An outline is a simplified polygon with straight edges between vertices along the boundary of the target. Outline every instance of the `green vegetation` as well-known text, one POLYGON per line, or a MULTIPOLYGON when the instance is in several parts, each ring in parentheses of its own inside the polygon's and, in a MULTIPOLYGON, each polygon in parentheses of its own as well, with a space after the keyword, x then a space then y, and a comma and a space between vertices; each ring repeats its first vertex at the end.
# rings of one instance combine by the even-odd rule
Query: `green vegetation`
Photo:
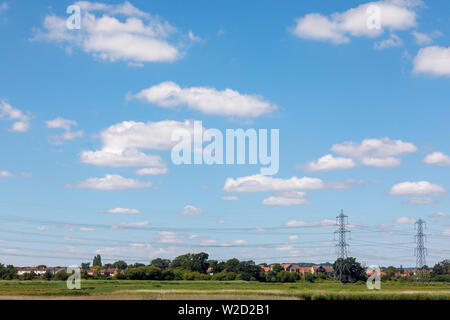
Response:
POLYGON ((41 280, 25 281, 16 280, 0 281, 0 296, 50 296, 85 296, 92 299, 103 296, 121 298, 129 296, 139 299, 145 298, 152 299, 169 299, 174 296, 187 299, 200 295, 205 295, 219 298, 224 295, 244 298, 248 296, 256 296, 305 299, 335 299, 339 300, 348 299, 364 300, 369 299, 443 299, 450 300, 450 286, 446 283, 434 282, 421 284, 417 282, 382 282, 382 290, 367 290, 365 282, 343 284, 329 280, 316 279, 313 283, 303 279, 290 283, 284 283, 248 281, 186 281, 112 280, 82 280, 80 290, 68 290, 64 281, 45 281, 41 280))

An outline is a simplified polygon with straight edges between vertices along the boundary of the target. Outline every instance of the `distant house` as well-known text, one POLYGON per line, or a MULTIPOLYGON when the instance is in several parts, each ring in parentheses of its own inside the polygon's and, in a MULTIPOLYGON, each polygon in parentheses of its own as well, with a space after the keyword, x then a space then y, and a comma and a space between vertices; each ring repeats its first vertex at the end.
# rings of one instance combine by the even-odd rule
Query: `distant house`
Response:
POLYGON ((48 269, 46 268, 25 267, 24 267, 22 268, 17 268, 17 273, 19 276, 22 275, 27 274, 33 272, 36 274, 41 276, 45 274, 48 269))
POLYGON ((91 268, 87 270, 87 274, 92 276, 93 275, 95 274, 107 276, 114 276, 118 274, 119 273, 119 269, 117 268, 91 268))
POLYGON ((314 274, 326 274, 333 273, 334 271, 334 270, 331 266, 317 265, 312 267, 314 271, 314 274))

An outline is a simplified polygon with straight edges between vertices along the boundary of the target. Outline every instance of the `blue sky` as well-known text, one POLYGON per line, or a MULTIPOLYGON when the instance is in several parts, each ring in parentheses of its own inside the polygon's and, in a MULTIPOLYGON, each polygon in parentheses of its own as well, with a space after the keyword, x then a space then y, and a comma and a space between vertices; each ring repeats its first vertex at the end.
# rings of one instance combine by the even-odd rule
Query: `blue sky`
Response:
POLYGON ((428 265, 448 257, 450 250, 449 170, 450 162, 448 90, 450 71, 450 3, 439 1, 397 1, 367 2, 356 1, 311 3, 262 1, 258 3, 194 1, 111 1, 106 4, 81 1, 81 29, 69 30, 66 25, 68 1, 0 1, 0 36, 3 44, 0 53, 0 138, 2 143, 0 169, 0 262, 21 265, 54 264, 77 264, 100 252, 105 261, 114 261, 123 256, 129 262, 147 262, 156 257, 172 257, 187 252, 207 251, 215 259, 237 258, 268 262, 335 261, 332 221, 342 208, 348 216, 351 229, 350 254, 367 264, 414 266, 414 221, 421 218, 428 222, 428 265), (280 170, 275 176, 259 176, 259 165, 173 165, 170 155, 172 129, 189 127, 193 120, 201 120, 205 128, 230 129, 280 129, 280 170), (370 4, 380 9, 380 29, 370 29, 366 24, 370 4), (138 174, 145 167, 152 174, 138 174))

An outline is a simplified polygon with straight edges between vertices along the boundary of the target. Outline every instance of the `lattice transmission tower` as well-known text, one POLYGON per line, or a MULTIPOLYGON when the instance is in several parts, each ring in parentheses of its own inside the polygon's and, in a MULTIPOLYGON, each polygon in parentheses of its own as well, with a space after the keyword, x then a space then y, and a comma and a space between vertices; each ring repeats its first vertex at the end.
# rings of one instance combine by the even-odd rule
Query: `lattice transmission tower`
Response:
POLYGON ((349 245, 347 243, 347 234, 351 234, 349 230, 346 230, 346 226, 348 223, 348 216, 344 215, 343 209, 341 212, 336 218, 336 223, 339 229, 334 232, 335 240, 337 234, 337 239, 336 250, 337 258, 336 265, 335 276, 339 281, 344 282, 351 282, 351 277, 350 271, 345 261, 348 256, 348 249, 349 245))
POLYGON ((426 226, 426 222, 420 219, 414 223, 417 231, 415 238, 417 246, 415 249, 416 263, 417 279, 423 282, 424 278, 424 266, 426 266, 426 260, 427 250, 424 245, 426 240, 426 236, 423 231, 426 226))

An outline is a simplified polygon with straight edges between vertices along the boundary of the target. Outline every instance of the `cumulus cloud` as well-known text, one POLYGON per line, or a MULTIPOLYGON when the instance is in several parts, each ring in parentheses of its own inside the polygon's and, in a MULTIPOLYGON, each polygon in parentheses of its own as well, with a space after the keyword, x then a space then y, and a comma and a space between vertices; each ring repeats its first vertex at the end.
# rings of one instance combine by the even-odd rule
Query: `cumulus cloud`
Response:
POLYGON ((307 177, 299 178, 294 176, 288 179, 273 178, 273 177, 258 174, 253 176, 240 177, 236 179, 228 178, 226 181, 223 189, 227 192, 262 192, 283 191, 315 189, 321 189, 325 187, 325 183, 320 179, 307 177))
POLYGON ((413 62, 414 66, 413 71, 417 73, 427 74, 437 76, 450 76, 450 47, 428 46, 430 47, 421 48, 415 58, 413 62))
POLYGON ((441 196, 446 194, 446 190, 444 187, 431 183, 427 181, 419 181, 417 182, 404 182, 396 184, 390 189, 389 194, 394 195, 436 195, 441 196))
POLYGON ((203 214, 204 212, 203 210, 192 205, 186 205, 180 213, 180 214, 185 215, 196 215, 203 214))
POLYGON ((446 166, 450 166, 450 157, 446 155, 441 152, 435 152, 426 156, 423 162, 431 165, 446 166))
POLYGON ((439 233, 441 235, 445 236, 449 236, 450 238, 450 229, 445 229, 444 231, 439 233))
POLYGON ((153 183, 149 182, 145 182, 133 179, 125 178, 119 175, 108 174, 103 178, 89 178, 86 180, 72 185, 70 184, 66 185, 66 187, 73 188, 85 188, 98 190, 105 191, 114 190, 133 189, 151 187, 153 183))
POLYGON ((394 220, 394 222, 401 224, 414 224, 417 220, 414 218, 404 216, 394 220))
POLYGON ((116 208, 109 209, 101 212, 112 214, 126 214, 124 215, 131 214, 138 214, 142 213, 137 209, 125 208, 118 207, 116 208))
POLYGON ((292 32, 296 37, 320 41, 326 41, 338 44, 346 43, 350 42, 351 37, 375 37, 380 35, 386 30, 391 31, 406 30, 416 26, 416 13, 414 9, 415 4, 409 1, 379 1, 377 2, 369 2, 343 12, 337 12, 327 16, 316 13, 308 14, 296 20, 296 25, 292 32), (369 28, 368 24, 373 13, 369 12, 371 8, 379 9, 380 16, 380 28, 369 28))
POLYGON ((47 128, 54 129, 62 129, 66 132, 60 135, 51 137, 52 143, 57 145, 62 143, 63 140, 72 140, 79 137, 83 136, 84 132, 82 130, 76 131, 72 131, 72 127, 78 125, 76 121, 62 118, 59 117, 52 120, 45 121, 47 128))
POLYGON ((394 157, 404 154, 417 152, 418 148, 412 143, 408 142, 404 142, 401 140, 392 140, 386 137, 385 138, 375 139, 364 139, 361 143, 351 142, 348 141, 343 143, 333 145, 331 149, 334 152, 340 155, 360 160, 362 164, 370 166, 383 167, 389 167, 398 166, 401 162, 401 160, 394 157))
POLYGON ((165 164, 160 156, 143 153, 140 149, 159 150, 167 150, 172 148, 177 142, 171 139, 173 130, 184 129, 193 134, 193 121, 187 121, 181 122, 169 120, 156 122, 145 122, 126 121, 113 125, 101 132, 100 136, 103 145, 101 150, 91 151, 83 151, 80 157, 81 162, 98 166, 119 167, 140 167, 165 168, 165 164))
POLYGON ((305 204, 309 204, 306 193, 299 191, 288 191, 290 192, 285 192, 277 195, 266 197, 268 198, 263 199, 262 204, 266 205, 275 206, 292 206, 305 204))
POLYGON ((354 160, 349 158, 335 157, 329 154, 322 157, 315 161, 312 161, 307 164, 304 169, 311 172, 316 171, 329 171, 336 170, 353 168, 357 166, 354 160))
POLYGON ((13 121, 13 124, 10 130, 16 132, 24 132, 28 131, 29 127, 30 117, 22 112, 22 111, 18 109, 13 107, 4 100, 0 100, 0 119, 3 118, 13 121))
POLYGON ((300 239, 299 238, 298 235, 292 235, 287 238, 291 241, 295 241, 300 239))
POLYGON ((167 22, 155 16, 149 14, 138 9, 128 2, 121 4, 106 4, 83 1, 74 3, 81 8, 81 28, 72 33, 66 26, 66 16, 46 15, 41 29, 37 29, 37 32, 33 40, 39 40, 63 44, 69 48, 76 47, 80 48, 85 52, 93 54, 97 58, 108 61, 115 61, 122 60, 134 63, 157 62, 172 62, 183 56, 183 52, 180 52, 179 46, 174 43, 177 30, 167 22))
POLYGON ((226 89, 222 91, 207 87, 198 87, 182 88, 174 82, 164 82, 143 90, 133 97, 140 99, 160 107, 167 108, 172 108, 183 105, 206 114, 212 115, 246 117, 257 117, 276 110, 277 106, 269 102, 259 95, 252 95, 242 94, 237 91, 230 89, 226 89))
POLYGON ((320 221, 304 222, 306 221, 291 220, 284 224, 285 227, 331 227, 335 227, 336 225, 336 221, 328 219, 325 219, 320 221))

